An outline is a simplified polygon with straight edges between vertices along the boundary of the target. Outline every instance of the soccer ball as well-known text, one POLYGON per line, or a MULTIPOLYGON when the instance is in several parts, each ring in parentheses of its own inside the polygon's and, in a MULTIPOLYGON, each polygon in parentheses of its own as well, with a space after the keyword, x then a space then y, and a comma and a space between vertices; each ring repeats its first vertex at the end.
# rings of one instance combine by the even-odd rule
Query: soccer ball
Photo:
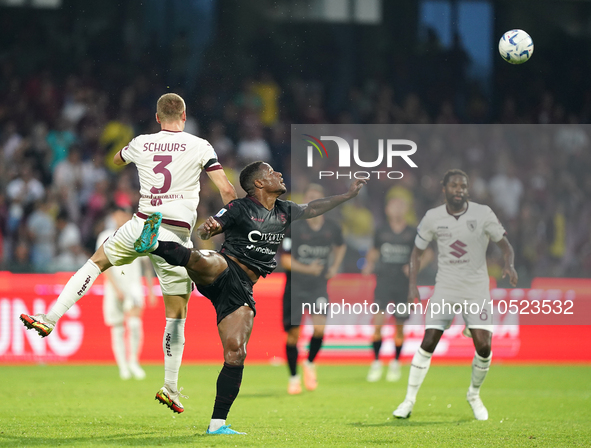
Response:
POLYGON ((512 64, 521 64, 527 61, 533 53, 534 47, 533 41, 529 35, 525 31, 517 29, 515 29, 505 33, 499 41, 499 52, 506 61, 512 64))

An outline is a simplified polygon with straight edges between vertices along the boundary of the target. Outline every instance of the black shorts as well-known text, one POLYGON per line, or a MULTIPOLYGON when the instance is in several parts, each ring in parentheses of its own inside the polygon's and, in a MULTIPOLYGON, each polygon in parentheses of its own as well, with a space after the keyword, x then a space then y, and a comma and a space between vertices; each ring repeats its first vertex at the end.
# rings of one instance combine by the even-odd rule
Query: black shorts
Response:
POLYGON ((210 285, 202 286, 197 286, 198 291, 211 301, 216 311, 218 325, 226 316, 243 306, 249 306, 256 316, 255 302, 253 298, 253 283, 244 270, 235 262, 223 254, 219 254, 224 257, 227 262, 228 266, 210 285))
POLYGON ((408 288, 401 288, 397 285, 393 285, 389 283, 377 281, 374 293, 374 303, 378 304, 381 311, 388 311, 395 316, 397 322, 401 323, 409 318, 408 310, 408 306, 401 306, 394 308, 393 305, 406 304, 408 295, 408 288), (393 303, 388 310, 388 304, 393 303))
POLYGON ((288 331, 290 328, 300 326, 304 309, 312 314, 322 315, 326 315, 327 308, 325 304, 329 303, 326 283, 325 284, 311 290, 299 290, 292 293, 290 285, 287 285, 283 297, 283 320, 284 330, 288 331))

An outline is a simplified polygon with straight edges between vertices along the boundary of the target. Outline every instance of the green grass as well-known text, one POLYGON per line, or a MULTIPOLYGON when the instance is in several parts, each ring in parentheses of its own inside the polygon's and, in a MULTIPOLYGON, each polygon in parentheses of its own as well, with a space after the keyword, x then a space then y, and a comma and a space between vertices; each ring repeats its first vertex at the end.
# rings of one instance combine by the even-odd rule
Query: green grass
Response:
POLYGON ((480 394, 491 415, 487 422, 475 421, 465 398, 470 372, 469 362, 464 366, 432 366, 420 392, 412 417, 408 420, 395 420, 391 413, 404 397, 408 367, 404 368, 404 379, 397 383, 378 382, 370 384, 365 381, 366 366, 319 365, 320 386, 317 391, 295 396, 286 395, 287 373, 285 367, 255 365, 246 367, 241 392, 231 411, 228 421, 236 430, 248 432, 247 436, 205 436, 204 432, 209 421, 214 397, 218 366, 182 366, 180 383, 191 398, 183 400, 185 412, 178 416, 155 401, 154 396, 161 384, 163 372, 160 366, 147 366, 148 379, 140 381, 119 381, 115 366, 38 366, 0 367, 3 394, 0 403, 0 446, 185 446, 296 447, 303 446, 393 446, 400 447, 423 446, 526 447, 591 446, 591 366, 493 366, 480 394))

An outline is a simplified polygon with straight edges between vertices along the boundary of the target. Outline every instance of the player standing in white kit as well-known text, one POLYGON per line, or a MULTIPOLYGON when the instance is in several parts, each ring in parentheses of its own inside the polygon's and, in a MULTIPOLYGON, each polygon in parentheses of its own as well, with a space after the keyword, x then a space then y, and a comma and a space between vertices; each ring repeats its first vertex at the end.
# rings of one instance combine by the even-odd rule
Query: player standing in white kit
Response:
POLYGON ((438 268, 434 293, 430 299, 426 314, 424 338, 411 363, 407 392, 405 399, 392 414, 398 418, 408 418, 413 409, 418 391, 428 371, 433 353, 445 329, 449 327, 455 315, 454 308, 460 308, 467 328, 464 334, 472 338, 475 348, 471 381, 467 395, 467 399, 477 420, 488 420, 488 412, 479 396, 479 391, 489 369, 492 357, 491 345, 493 325, 486 257, 486 250, 491 239, 501 248, 504 258, 503 278, 509 276, 511 285, 516 286, 518 277, 514 267, 514 251, 506 236, 505 230, 490 207, 468 201, 468 177, 462 170, 454 169, 446 172, 442 181, 445 204, 427 211, 418 228, 409 266, 409 303, 419 297, 417 278, 421 257, 431 241, 436 240, 438 251, 438 268))
MULTIPOLYGON (((143 340, 143 327, 142 316, 145 305, 144 288, 142 280, 142 270, 145 275, 149 305, 153 306, 157 303, 152 288, 153 281, 152 266, 149 259, 143 257, 135 260, 130 264, 112 267, 104 272, 105 276, 103 299, 103 315, 105 323, 110 329, 111 337, 111 346, 119 371, 120 378, 126 380, 132 377, 139 380, 144 379, 146 375, 139 363, 139 357, 143 340)), ((131 210, 120 208, 115 208, 106 221, 106 228, 97 237, 97 249, 120 227, 126 223, 132 216, 131 210)))
MULTIPOLYGON (((179 95, 168 93, 158 98, 156 120, 161 126, 161 132, 137 136, 113 158, 116 165, 135 164, 138 170, 141 196, 138 212, 101 246, 87 262, 67 283, 54 306, 47 313, 33 316, 21 315, 21 319, 27 328, 34 329, 43 337, 48 336, 55 327, 56 323, 89 289, 99 274, 112 266, 128 264, 141 255, 134 250, 134 243, 141 232, 147 217, 154 213, 163 215, 159 235, 162 240, 174 241, 188 248, 192 248, 191 233, 196 222, 200 188, 199 179, 203 169, 220 191, 224 205, 237 197, 234 188, 227 178, 212 146, 205 140, 184 132, 186 109, 184 101, 179 95)), ((165 360, 165 385, 156 393, 156 398, 175 412, 180 413, 184 410, 179 400, 180 393, 177 386, 178 376, 184 345, 184 330, 188 302, 192 287, 192 283, 184 267, 170 265, 158 256, 148 254, 158 276, 165 304, 166 324, 163 341, 165 360)))

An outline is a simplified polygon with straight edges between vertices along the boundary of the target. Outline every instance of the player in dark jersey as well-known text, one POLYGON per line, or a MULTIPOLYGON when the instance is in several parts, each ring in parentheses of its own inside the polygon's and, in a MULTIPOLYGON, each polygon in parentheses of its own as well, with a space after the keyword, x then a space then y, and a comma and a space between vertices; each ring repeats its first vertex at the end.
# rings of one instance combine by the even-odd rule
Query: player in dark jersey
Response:
MULTIPOLYGON (((346 248, 340 227, 331 220, 326 220, 323 215, 309 220, 294 222, 283 241, 283 252, 281 256, 281 262, 288 276, 283 297, 283 320, 284 328, 287 333, 286 348, 286 355, 291 376, 288 385, 288 394, 301 394, 301 381, 297 371, 298 350, 297 345, 299 338, 302 315, 305 303, 312 309, 312 319, 314 330, 310 343, 308 356, 303 366, 305 388, 309 390, 315 390, 317 386, 316 368, 314 361, 322 345, 326 320, 326 307, 321 306, 328 302, 327 284, 329 279, 336 275, 345 255, 346 248)), ((304 194, 304 202, 309 203, 324 196, 323 188, 316 184, 309 184, 304 194)))
POLYGON ((219 334, 224 351, 224 364, 217 381, 217 390, 213 413, 207 433, 220 434, 236 434, 225 422, 229 410, 239 392, 243 372, 247 343, 250 336, 256 311, 253 296, 253 286, 261 276, 266 276, 276 268, 274 257, 288 227, 294 220, 315 218, 357 195, 366 181, 360 179, 353 182, 347 193, 320 199, 301 205, 277 198, 287 191, 280 172, 275 172, 269 164, 258 161, 246 166, 240 174, 240 184, 247 193, 246 197, 232 201, 218 212, 214 217, 209 217, 196 231, 201 240, 225 232, 225 240, 219 252, 188 249, 174 242, 156 240, 159 226, 158 214, 154 214, 148 219, 135 248, 140 252, 149 252, 164 259, 172 265, 184 266, 200 292, 210 300, 216 309, 219 334))
MULTIPOLYGON (((387 223, 375 231, 373 246, 368 253, 367 262, 362 271, 365 274, 376 273, 376 284, 373 301, 379 305, 380 311, 374 318, 374 334, 372 340, 374 359, 367 376, 367 381, 374 382, 379 380, 382 375, 383 367, 379 359, 379 354, 382 344, 382 327, 388 315, 381 312, 391 311, 395 320, 395 358, 390 362, 386 379, 388 381, 398 381, 401 376, 399 360, 404 339, 403 328, 404 323, 409 317, 406 306, 409 286, 408 266, 416 235, 416 228, 407 224, 407 214, 410 206, 405 199, 400 197, 394 197, 387 200, 385 209, 387 223)), ((423 266, 427 265, 432 257, 432 251, 426 257, 423 266)))

